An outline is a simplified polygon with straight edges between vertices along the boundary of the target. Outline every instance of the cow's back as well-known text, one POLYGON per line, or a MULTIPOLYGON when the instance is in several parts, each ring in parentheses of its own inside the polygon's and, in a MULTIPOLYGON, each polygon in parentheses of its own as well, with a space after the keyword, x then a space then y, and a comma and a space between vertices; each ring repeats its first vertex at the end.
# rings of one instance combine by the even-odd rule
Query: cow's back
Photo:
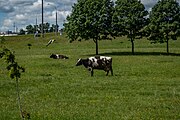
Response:
POLYGON ((112 64, 112 58, 111 57, 103 56, 96 56, 94 57, 89 57, 89 60, 93 68, 98 69, 103 69, 111 66, 112 64))

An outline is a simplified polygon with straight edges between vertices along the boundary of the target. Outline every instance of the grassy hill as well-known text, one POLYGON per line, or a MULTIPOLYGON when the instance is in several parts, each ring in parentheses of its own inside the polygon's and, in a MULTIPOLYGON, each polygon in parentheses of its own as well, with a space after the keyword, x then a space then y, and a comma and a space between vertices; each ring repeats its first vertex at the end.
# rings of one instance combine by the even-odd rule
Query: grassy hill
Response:
MULTIPOLYGON (((34 39, 33 35, 5 37, 5 42, 0 44, 1 46, 5 46, 15 53, 17 62, 26 69, 26 72, 22 74, 20 81, 20 90, 23 109, 30 113, 32 120, 104 120, 131 119, 135 120, 144 119, 180 119, 179 110, 180 112, 180 38, 176 41, 170 41, 170 55, 166 55, 166 44, 150 44, 150 42, 145 39, 135 41, 135 55, 131 55, 131 43, 124 37, 117 38, 111 41, 107 40, 99 42, 99 54, 113 57, 113 64, 114 76, 105 76, 105 72, 96 70, 93 77, 91 77, 89 72, 82 66, 76 67, 75 65, 78 58, 86 58, 95 54, 95 44, 91 41, 85 41, 69 43, 68 39, 63 36, 54 37, 54 34, 46 34, 44 39, 38 38, 34 39), (48 58, 53 53, 62 54, 70 58, 66 60, 60 60, 48 58), (45 46, 50 39, 57 39, 54 43, 47 47, 45 46), (32 45, 29 50, 28 44, 32 45)), ((6 63, 0 58, 0 120, 20 120, 17 102, 15 82, 8 77, 8 73, 6 69, 6 63)))

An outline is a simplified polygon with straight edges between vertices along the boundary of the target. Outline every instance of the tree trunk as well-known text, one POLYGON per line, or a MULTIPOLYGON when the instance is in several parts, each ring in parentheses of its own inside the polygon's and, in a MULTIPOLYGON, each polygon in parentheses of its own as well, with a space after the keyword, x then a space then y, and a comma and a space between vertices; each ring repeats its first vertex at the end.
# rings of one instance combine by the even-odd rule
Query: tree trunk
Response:
POLYGON ((22 120, 23 120, 23 116, 22 112, 23 114, 21 103, 20 94, 19 87, 18 78, 16 78, 16 89, 18 100, 18 104, 20 112, 20 113, 22 120))
POLYGON ((98 41, 97 37, 95 41, 96 45, 96 55, 98 55, 98 41))
POLYGON ((131 38, 132 48, 132 53, 134 56, 134 42, 133 38, 131 38))

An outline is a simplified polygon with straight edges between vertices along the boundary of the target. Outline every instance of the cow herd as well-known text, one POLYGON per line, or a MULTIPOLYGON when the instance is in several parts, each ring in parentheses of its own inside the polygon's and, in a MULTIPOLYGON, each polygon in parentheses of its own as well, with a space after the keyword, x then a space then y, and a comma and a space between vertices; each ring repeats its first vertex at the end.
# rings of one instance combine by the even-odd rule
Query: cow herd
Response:
MULTIPOLYGON (((112 58, 107 56, 94 56, 96 57, 82 58, 78 59, 78 62, 77 60, 76 66, 78 66, 82 65, 86 68, 91 72, 91 76, 93 76, 94 72, 94 69, 100 70, 104 70, 106 73, 106 77, 109 73, 110 70, 111 74, 112 75, 113 75, 112 62, 112 58)), ((51 53, 50 58, 57 59, 68 59, 70 58, 64 55, 56 54, 52 54, 51 53)))
MULTIPOLYGON (((112 62, 112 58, 107 56, 101 56, 97 55, 97 56, 87 58, 83 58, 82 60, 82 58, 78 59, 77 64, 76 62, 76 66, 78 66, 82 65, 86 68, 91 72, 91 76, 93 76, 94 72, 94 69, 103 70, 106 72, 106 77, 109 73, 110 70, 111 74, 112 75, 113 75, 112 62)), ((68 59, 70 58, 66 56, 61 54, 52 54, 51 53, 50 58, 57 59, 68 59)), ((50 39, 46 46, 47 47, 55 41, 56 41, 55 39, 51 39, 51 41, 50 39)))

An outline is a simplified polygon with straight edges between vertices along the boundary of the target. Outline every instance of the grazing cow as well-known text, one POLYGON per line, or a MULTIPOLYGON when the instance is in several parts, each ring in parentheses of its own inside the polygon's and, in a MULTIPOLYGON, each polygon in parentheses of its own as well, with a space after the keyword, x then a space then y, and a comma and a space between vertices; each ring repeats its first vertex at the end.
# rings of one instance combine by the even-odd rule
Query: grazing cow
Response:
POLYGON ((68 59, 70 58, 64 55, 56 54, 52 54, 51 53, 50 58, 57 59, 68 59))
POLYGON ((92 77, 94 72, 93 71, 94 69, 103 70, 106 72, 107 72, 106 75, 107 76, 109 72, 110 71, 111 71, 111 75, 113 75, 112 63, 112 59, 111 57, 103 56, 94 56, 96 57, 91 57, 84 59, 81 58, 77 61, 76 66, 84 65, 84 67, 88 69, 90 72, 91 70, 91 75, 92 77))
POLYGON ((46 47, 53 43, 53 42, 56 40, 53 39, 49 40, 49 41, 46 46, 46 47))

